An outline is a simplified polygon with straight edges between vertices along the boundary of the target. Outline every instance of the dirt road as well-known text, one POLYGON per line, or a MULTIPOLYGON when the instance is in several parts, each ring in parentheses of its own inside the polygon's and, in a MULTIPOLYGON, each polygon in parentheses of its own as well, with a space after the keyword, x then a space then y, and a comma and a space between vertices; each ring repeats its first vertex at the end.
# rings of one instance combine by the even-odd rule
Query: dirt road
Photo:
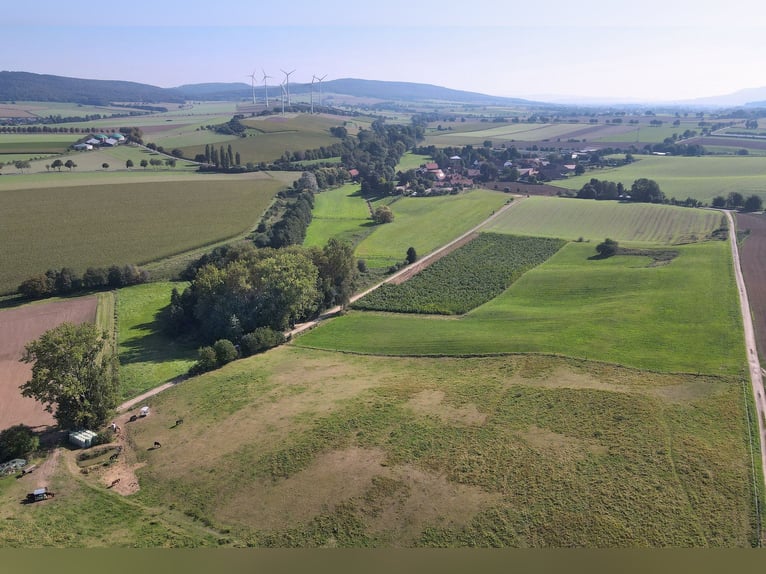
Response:
POLYGON ((731 213, 727 211, 726 215, 729 223, 729 233, 738 292, 744 329, 747 356, 751 382, 756 408, 761 450, 761 463, 764 474, 766 477, 766 433, 764 427, 764 413, 766 413, 766 399, 763 386, 763 376, 758 357, 755 335, 748 297, 742 272, 736 236, 736 228, 731 213))

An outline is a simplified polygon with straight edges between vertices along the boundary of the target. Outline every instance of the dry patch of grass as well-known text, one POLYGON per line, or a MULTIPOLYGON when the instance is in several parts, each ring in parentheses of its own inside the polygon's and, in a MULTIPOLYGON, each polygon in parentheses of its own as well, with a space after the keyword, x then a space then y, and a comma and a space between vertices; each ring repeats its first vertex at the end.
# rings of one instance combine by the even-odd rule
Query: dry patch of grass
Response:
POLYGON ((482 425, 486 420, 487 415, 480 412, 474 403, 457 408, 443 403, 445 392, 438 390, 423 390, 415 395, 408 403, 408 406, 419 414, 434 415, 446 422, 457 424, 474 425, 482 425))

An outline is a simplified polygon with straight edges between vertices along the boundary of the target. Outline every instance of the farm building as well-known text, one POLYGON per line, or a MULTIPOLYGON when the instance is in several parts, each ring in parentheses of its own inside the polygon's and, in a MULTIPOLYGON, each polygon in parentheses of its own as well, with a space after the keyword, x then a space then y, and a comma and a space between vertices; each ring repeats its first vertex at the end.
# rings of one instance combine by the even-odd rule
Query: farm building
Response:
POLYGON ((94 431, 88 430, 79 430, 70 432, 69 437, 69 441, 73 444, 77 445, 81 448, 89 448, 92 444, 93 439, 98 435, 94 431))
POLYGON ((102 142, 102 145, 112 147, 116 146, 119 142, 115 139, 111 138, 108 138, 102 142))
POLYGON ((90 139, 86 140, 86 142, 85 143, 93 146, 98 145, 99 145, 101 140, 91 137, 90 139))
POLYGON ((78 143, 73 146, 74 149, 78 151, 82 151, 91 150, 93 149, 93 145, 88 143, 78 143))

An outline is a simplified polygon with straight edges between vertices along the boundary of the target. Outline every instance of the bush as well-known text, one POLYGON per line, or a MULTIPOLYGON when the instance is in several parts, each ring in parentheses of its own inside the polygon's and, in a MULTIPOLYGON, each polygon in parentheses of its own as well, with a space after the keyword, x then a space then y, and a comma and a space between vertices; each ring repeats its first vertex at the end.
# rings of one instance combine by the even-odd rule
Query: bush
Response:
POLYGON ((596 250, 601 258, 605 258, 610 257, 616 254, 619 246, 617 241, 607 238, 604 242, 596 246, 596 250))
POLYGON ((39 447, 39 437, 35 435, 31 428, 23 424, 19 424, 4 430, 0 434, 0 462, 2 462, 16 458, 21 458, 34 451, 39 447))
POLYGON ((368 272, 368 266, 367 268, 366 260, 360 258, 357 262, 357 267, 359 272, 364 273, 368 272))
POLYGON ((195 375, 216 369, 218 365, 217 356, 215 350, 210 346, 199 348, 198 353, 198 361, 189 369, 189 374, 195 375))
POLYGON ((222 366, 238 358, 239 355, 237 349, 231 341, 227 339, 220 339, 214 343, 213 348, 217 361, 217 366, 222 366))
POLYGON ((241 348, 243 356, 248 356, 265 351, 281 344, 285 341, 284 334, 268 327, 260 327, 249 333, 242 338, 241 348))

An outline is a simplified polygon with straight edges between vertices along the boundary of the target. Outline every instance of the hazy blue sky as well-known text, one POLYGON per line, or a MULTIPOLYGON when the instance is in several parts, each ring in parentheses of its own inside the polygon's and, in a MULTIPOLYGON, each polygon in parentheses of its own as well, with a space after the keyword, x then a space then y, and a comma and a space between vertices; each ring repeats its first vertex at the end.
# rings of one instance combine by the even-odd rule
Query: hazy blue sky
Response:
POLYGON ((249 82, 248 74, 264 69, 279 82, 281 69, 297 69, 290 82, 309 82, 314 73, 332 79, 348 77, 419 82, 504 96, 564 95, 651 100, 685 99, 729 93, 740 89, 766 86, 766 2, 747 0, 710 3, 688 0, 644 0, 630 4, 608 0, 550 0, 546 2, 394 0, 372 3, 346 0, 263 2, 143 0, 125 2, 28 0, 4 6, 0 18, 0 69, 89 78, 130 80, 168 87, 197 82, 249 82))

